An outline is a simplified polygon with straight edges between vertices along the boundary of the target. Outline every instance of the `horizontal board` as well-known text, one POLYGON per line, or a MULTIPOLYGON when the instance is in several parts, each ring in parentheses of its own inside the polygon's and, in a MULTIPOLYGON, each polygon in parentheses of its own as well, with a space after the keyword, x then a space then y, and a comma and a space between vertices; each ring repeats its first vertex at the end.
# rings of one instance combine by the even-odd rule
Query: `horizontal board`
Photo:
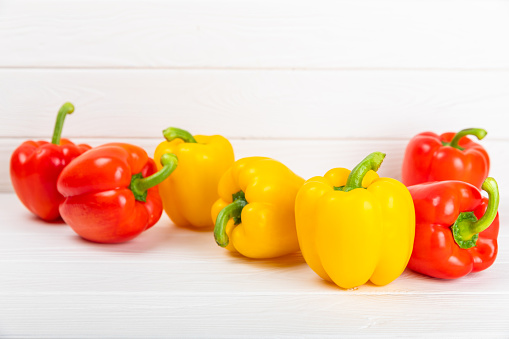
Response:
POLYGON ((509 47, 504 43, 509 27, 507 17, 509 3, 502 1, 400 1, 396 0, 376 1, 288 1, 157 1, 143 2, 133 1, 70 1, 3 0, 0 5, 0 45, 5 52, 0 53, 0 67, 49 67, 212 68, 411 68, 486 69, 509 68, 509 47))
POLYGON ((162 129, 172 125, 187 129, 194 134, 220 134, 232 138, 352 139, 369 138, 407 139, 422 131, 431 130, 439 133, 471 127, 482 127, 490 131, 486 140, 501 139, 508 140, 507 127, 509 120, 509 72, 370 71, 253 71, 127 70, 0 70, 0 114, 3 120, 0 126, 0 137, 49 137, 53 130, 54 120, 59 107, 67 100, 76 105, 76 112, 66 120, 64 136, 75 137, 160 137, 162 129))
POLYGON ((215 338, 236 338, 275 337, 280 338, 315 337, 429 337, 434 335, 439 337, 494 338, 505 338, 509 332, 507 317, 509 295, 467 296, 443 295, 368 296, 346 295, 261 295, 256 296, 222 295, 218 297, 196 295, 168 296, 147 292, 140 294, 127 294, 99 293, 2 295, 2 305, 0 309, 0 335, 11 338, 81 338, 85 337, 132 338, 166 338, 170 337, 215 338))
MULTIPOLYGON (((366 156, 375 151, 386 152, 386 157, 378 172, 382 176, 391 177, 401 180, 401 168, 407 141, 403 140, 356 139, 352 140, 286 140, 230 139, 237 159, 250 156, 266 156, 281 161, 296 173, 306 179, 319 175, 323 175, 331 168, 342 167, 351 169, 366 156)), ((509 145, 509 141, 501 140, 489 140, 488 136, 483 142, 490 155, 491 163, 490 175, 498 181, 501 197, 509 196, 509 179, 505 173, 509 173, 509 161, 506 161, 506 155, 509 145)), ((0 192, 12 192, 9 174, 9 164, 11 153, 25 140, 21 138, 0 138, 0 163, 5 165, 0 167, 0 192)), ((95 138, 76 138, 72 140, 77 143, 84 143, 95 146, 114 141, 126 142, 142 146, 152 157, 155 148, 163 139, 151 138, 138 139, 132 138, 117 138, 113 139, 95 138)))
MULTIPOLYGON (((254 140, 232 139, 231 142, 234 149, 236 159, 251 156, 267 156, 278 160, 284 163, 296 173, 306 179, 318 175, 322 175, 331 168, 338 167, 345 167, 352 168, 361 160, 370 153, 374 151, 380 151, 388 154, 382 166, 379 171, 380 175, 399 177, 401 165, 405 144, 399 140, 393 141, 363 140, 350 141, 338 140, 254 140)), ((19 138, 0 139, 0 162, 7 166, 0 166, 0 191, 12 191, 9 176, 9 169, 8 164, 12 153, 24 140, 19 138)), ((120 138, 116 139, 76 138, 72 140, 77 143, 84 143, 95 146, 114 141, 128 142, 143 147, 152 157, 156 146, 164 140, 153 138, 147 139, 120 138)))
POLYGON ((99 245, 82 240, 63 224, 46 224, 30 216, 11 194, 0 194, 0 301, 0 335, 8 337, 63 337, 68 338, 88 336, 117 337, 217 337, 260 336, 292 337, 305 335, 320 336, 356 335, 369 337, 416 333, 423 335, 500 337, 509 330, 506 318, 509 311, 509 234, 501 235, 499 258, 489 270, 452 281, 433 279, 407 270, 397 279, 386 286, 379 287, 369 284, 346 290, 324 282, 312 272, 299 254, 268 260, 252 260, 231 254, 215 245, 211 232, 198 232, 175 227, 165 215, 155 227, 130 242, 116 245, 99 245), (468 327, 474 320, 476 326, 468 327))
MULTIPOLYGON (((198 232, 174 227, 165 215, 157 226, 128 243, 116 245, 95 244, 83 240, 64 224, 50 226, 32 219, 24 224, 10 225, 17 228, 16 233, 2 230, 0 267, 4 273, 0 279, 0 298, 6 294, 48 294, 55 293, 70 294, 83 292, 122 293, 142 294, 147 292, 169 296, 198 294, 205 295, 319 295, 323 294, 340 295, 348 294, 365 295, 455 295, 475 294, 479 295, 508 294, 509 272, 509 237, 507 233, 499 238, 500 252, 493 266, 482 272, 470 274, 458 280, 450 281, 431 278, 407 269, 396 280, 385 286, 379 286, 369 283, 346 291, 324 281, 309 268, 299 253, 276 259, 253 260, 232 254, 216 245, 212 232, 198 232), (58 284, 54 279, 58 276, 58 284)), ((28 219, 20 216, 20 222, 28 219)))

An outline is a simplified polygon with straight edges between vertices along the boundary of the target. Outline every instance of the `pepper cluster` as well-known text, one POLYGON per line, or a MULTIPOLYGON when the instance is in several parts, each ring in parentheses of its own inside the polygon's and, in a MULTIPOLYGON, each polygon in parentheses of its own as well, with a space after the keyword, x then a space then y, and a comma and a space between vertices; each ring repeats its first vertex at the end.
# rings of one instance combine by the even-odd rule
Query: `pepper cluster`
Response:
POLYGON ((73 105, 66 102, 59 111, 51 143, 43 141, 26 141, 12 153, 10 168, 11 181, 18 197, 30 211, 45 221, 62 219, 80 236, 91 241, 103 243, 116 243, 130 240, 156 224, 164 210, 176 226, 213 230, 217 245, 251 258, 273 258, 301 250, 305 261, 322 278, 347 289, 369 282, 383 286, 397 278, 407 268, 438 278, 458 278, 471 272, 484 270, 494 263, 497 251, 499 193, 496 181, 488 176, 490 163, 487 151, 466 136, 473 135, 481 140, 487 133, 481 129, 471 129, 439 135, 428 132, 417 135, 408 144, 403 162, 402 182, 376 174, 386 155, 380 152, 372 152, 351 171, 344 168, 333 168, 322 177, 316 176, 306 181, 277 160, 263 157, 249 157, 235 161, 233 149, 229 141, 221 136, 192 135, 186 131, 172 127, 163 131, 164 141, 159 144, 152 159, 138 146, 122 143, 111 143, 92 148, 87 145, 77 145, 60 137, 65 116, 75 111, 73 105), (488 193, 489 199, 482 196, 480 188, 488 193))
POLYGON ((497 239, 499 227, 498 209, 499 195, 497 183, 493 178, 488 177, 490 164, 489 156, 484 147, 466 137, 471 134, 481 140, 488 134, 484 129, 472 128, 455 133, 446 133, 439 135, 429 132, 419 134, 410 141, 406 149, 402 169, 402 180, 408 187, 414 201, 416 220, 416 234, 413 251, 408 266, 413 270, 433 277, 449 279, 459 278, 472 272, 482 271, 492 265, 496 258, 498 250, 497 239), (489 200, 481 194, 479 188, 487 192, 489 200))

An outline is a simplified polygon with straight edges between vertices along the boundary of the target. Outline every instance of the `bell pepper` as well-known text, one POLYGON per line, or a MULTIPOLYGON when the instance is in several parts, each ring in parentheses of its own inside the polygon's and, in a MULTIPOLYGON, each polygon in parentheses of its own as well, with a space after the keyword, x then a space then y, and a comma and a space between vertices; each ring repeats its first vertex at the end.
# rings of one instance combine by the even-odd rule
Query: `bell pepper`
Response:
POLYGON ((234 163, 234 153, 230 142, 224 137, 218 135, 210 136, 198 135, 192 136, 188 131, 171 127, 162 132, 166 140, 159 144, 155 150, 154 159, 160 169, 159 160, 163 154, 175 154, 179 160, 179 164, 171 176, 160 184, 159 191, 163 201, 163 206, 166 213, 176 226, 204 229, 212 229, 214 225, 210 217, 210 211, 213 204, 219 197, 217 190, 218 183, 222 175, 234 163))
POLYGON ((411 255, 414 238, 415 218, 412 199, 406 187, 396 179, 379 177, 376 173, 386 155, 375 151, 361 161, 351 172, 344 168, 333 168, 322 177, 317 176, 307 180, 298 193, 296 200, 296 222, 298 239, 303 256, 308 265, 322 278, 344 288, 352 288, 364 284, 369 280, 376 285, 386 285, 398 277, 404 270, 411 255))
POLYGON ((405 185, 410 186, 426 182, 450 180, 457 180, 470 183, 479 188, 488 176, 490 167, 490 160, 487 151, 479 144, 471 140, 466 136, 471 135, 476 137, 480 140, 484 138, 487 133, 484 129, 474 128, 469 128, 456 133, 445 133, 440 136, 431 132, 427 132, 419 134, 412 139, 407 146, 404 157, 402 169, 402 181, 405 185))
POLYGON ((212 218, 215 222, 214 236, 217 244, 233 252, 237 252, 247 257, 256 259, 277 257, 295 252, 299 249, 295 225, 295 197, 304 180, 278 161, 264 157, 248 157, 236 161, 233 165, 222 177, 219 183, 218 188, 220 198, 215 202, 212 208, 212 218))
POLYGON ((38 217, 46 221, 53 221, 60 218, 59 207, 64 198, 58 191, 56 185, 59 174, 73 159, 91 148, 90 146, 84 144, 76 145, 67 139, 61 138, 64 120, 67 115, 73 113, 75 107, 70 103, 65 103, 60 109, 58 113, 51 142, 43 141, 24 141, 13 153, 10 160, 10 178, 16 194, 25 207, 38 217))
POLYGON ((58 190, 65 198, 60 207, 60 212, 63 219, 78 234, 85 239, 95 242, 104 243, 115 243, 124 242, 132 239, 155 224, 159 219, 162 213, 162 203, 156 185, 169 176, 176 166, 178 161, 175 155, 166 155, 161 157, 162 169, 157 172, 155 163, 142 148, 133 145, 120 143, 110 143, 93 149, 78 157, 62 171, 57 183, 58 190))
POLYGON ((453 279, 461 277, 470 273, 484 270, 492 265, 496 258, 498 249, 497 240, 499 228, 498 208, 499 202, 499 194, 496 181, 488 176, 481 187, 489 194, 489 200, 481 194, 480 190, 468 183, 457 181, 447 181, 427 183, 412 186, 408 188, 414 201, 416 216, 416 232, 413 252, 408 265, 410 269, 436 278, 453 279))

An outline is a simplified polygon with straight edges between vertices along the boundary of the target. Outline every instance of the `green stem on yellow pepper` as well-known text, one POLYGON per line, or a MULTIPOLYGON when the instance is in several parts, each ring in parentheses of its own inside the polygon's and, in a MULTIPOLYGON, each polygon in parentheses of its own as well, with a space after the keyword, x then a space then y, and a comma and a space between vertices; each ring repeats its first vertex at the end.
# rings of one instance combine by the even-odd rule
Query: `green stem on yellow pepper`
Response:
POLYGON ((215 240, 218 245, 222 247, 226 247, 229 243, 229 238, 226 232, 226 228, 228 221, 233 218, 236 226, 241 223, 241 214, 243 209, 248 203, 245 197, 244 192, 240 191, 232 195, 233 202, 222 209, 218 215, 215 223, 214 234, 215 240))
POLYGON ((193 136, 187 131, 182 129, 173 127, 170 127, 164 130, 163 131, 163 135, 167 141, 171 141, 175 139, 182 139, 184 142, 189 143, 197 143, 197 142, 193 136))
POLYGON ((357 188, 362 188, 362 182, 364 177, 368 172, 370 170, 377 171, 385 158, 386 154, 379 152, 373 152, 361 161, 350 173, 347 179, 346 185, 340 190, 347 192, 357 188))
POLYGON ((136 200, 144 202, 146 201, 147 194, 147 190, 159 184, 167 178, 176 168, 178 163, 178 159, 176 155, 171 153, 167 153, 162 155, 160 161, 161 161, 162 169, 148 177, 144 178, 140 172, 132 176, 131 180, 130 189, 133 193, 136 200))
POLYGON ((464 129, 457 133, 455 135, 449 144, 444 142, 443 143, 444 146, 450 146, 460 150, 464 150, 464 148, 458 145, 461 138, 468 135, 473 135, 477 137, 477 139, 481 140, 482 139, 487 135, 487 131, 483 129, 479 128, 467 128, 469 129, 464 129))
POLYGON ((62 132, 64 121, 67 115, 68 114, 72 114, 74 111, 74 105, 68 102, 62 105, 57 115, 51 143, 56 145, 60 145, 61 134, 62 132))
POLYGON ((493 222, 496 217, 500 200, 497 182, 493 178, 489 177, 483 182, 482 189, 488 193, 489 198, 488 205, 484 214, 478 221, 473 212, 461 212, 452 227, 452 231, 456 242, 462 249, 467 249, 475 246, 478 238, 478 234, 488 228, 493 222))

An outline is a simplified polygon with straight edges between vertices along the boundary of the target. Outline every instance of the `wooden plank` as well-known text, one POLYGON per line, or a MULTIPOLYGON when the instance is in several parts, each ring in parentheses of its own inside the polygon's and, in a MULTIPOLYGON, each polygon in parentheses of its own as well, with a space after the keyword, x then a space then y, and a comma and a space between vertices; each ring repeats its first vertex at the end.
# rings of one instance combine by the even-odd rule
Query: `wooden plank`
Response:
POLYGON ((75 104, 76 112, 66 120, 64 135, 71 137, 160 137, 162 129, 172 125, 187 129, 196 134, 221 134, 231 138, 356 139, 407 139, 422 131, 429 130, 438 132, 455 131, 469 127, 482 127, 490 131, 487 140, 508 139, 506 126, 509 121, 509 72, 371 71, 227 71, 151 70, 16 70, 0 70, 0 111, 3 121, 0 127, 0 137, 49 137, 52 133, 56 112, 62 103, 69 100, 75 104))
MULTIPOLYGON (((441 337, 498 338, 506 336, 509 331, 507 318, 509 295, 391 295, 361 296, 344 293, 318 295, 283 295, 193 294, 181 295, 152 293, 148 291, 138 294, 89 292, 68 294, 52 293, 2 295, 2 305, 0 309, 2 336, 27 338, 34 337, 67 338, 86 337, 147 338, 185 337, 202 338, 270 337, 332 337, 345 336, 378 337, 397 336, 428 337, 434 335, 441 337)), ((154 286, 161 284, 154 280, 154 286)))
MULTIPOLYGON (((231 141, 237 159, 249 156, 269 156, 284 163, 295 172, 306 179, 316 175, 322 175, 330 169, 336 167, 345 167, 352 168, 367 155, 377 149, 388 154, 380 171, 381 175, 400 177, 400 169, 405 145, 403 141, 371 140, 356 140, 355 142, 342 140, 252 140, 232 139, 231 141)), ((7 165, 0 167, 0 190, 7 191, 12 191, 9 176, 9 169, 8 165, 10 157, 15 148, 24 141, 19 138, 0 139, 0 162, 7 165)), ((156 147, 163 139, 152 138, 146 139, 121 138, 117 139, 91 138, 74 138, 75 143, 86 143, 92 146, 96 146, 116 140, 135 144, 142 147, 152 156, 156 147)))
MULTIPOLYGON (((401 167, 406 146, 408 141, 404 140, 359 139, 347 140, 276 140, 230 139, 237 159, 249 156, 267 156, 282 162, 299 175, 306 179, 318 175, 322 175, 332 168, 339 167, 352 168, 369 153, 376 151, 386 152, 387 156, 378 172, 382 176, 401 179, 401 167)), ((482 142, 490 154, 492 164, 490 174, 499 184, 501 195, 505 197, 509 195, 509 179, 505 173, 509 173, 509 162, 505 161, 509 141, 501 140, 489 140, 489 136, 482 142)), ((12 192, 9 174, 9 163, 12 152, 23 142, 23 138, 0 138, 0 163, 6 165, 0 167, 0 192, 12 192)), ((117 138, 113 139, 95 138, 75 138, 74 141, 78 143, 85 143, 95 146, 114 141, 127 142, 141 146, 152 156, 156 146, 163 140, 156 138, 139 139, 135 138, 117 138)))
MULTIPOLYGON (((13 237, 19 246, 26 239, 35 249, 21 245, 24 251, 17 260, 18 252, 9 246, 1 251, 3 258, 0 263, 4 275, 0 279, 2 287, 0 294, 43 293, 58 293, 69 294, 87 291, 101 291, 105 293, 142 293, 148 289, 153 293, 181 295, 200 293, 205 294, 251 294, 255 295, 266 294, 334 294, 344 290, 321 279, 309 268, 300 255, 270 260, 249 260, 243 257, 230 255, 216 245, 210 231, 208 237, 198 236, 197 240, 191 235, 184 237, 175 236, 175 232, 167 234, 158 231, 159 236, 181 241, 183 245, 169 251, 152 251, 149 246, 173 246, 173 241, 150 243, 148 234, 137 241, 139 247, 146 243, 146 253, 140 248, 138 252, 126 251, 129 246, 90 246, 80 243, 69 234, 65 237, 55 237, 41 236, 40 239, 49 240, 59 255, 51 254, 51 248, 38 246, 33 236, 13 237), (208 250, 196 250, 198 242, 208 250), (115 256, 107 254, 117 251, 115 256), (153 285, 156 280, 161 285, 153 285)), ((483 272, 473 273, 454 281, 434 279, 407 269, 401 276, 386 286, 376 286, 370 283, 351 289, 350 294, 369 295, 420 294, 424 295, 471 294, 487 295, 508 294, 507 285, 509 281, 509 256, 505 250, 497 259, 494 265, 483 272)), ((500 246, 509 244, 508 237, 502 237, 500 246)))
POLYGON ((282 1, 161 1, 139 2, 111 1, 62 1, 11 0, 0 3, 0 67, 51 67, 210 68, 409 68, 487 69, 509 68, 509 47, 504 43, 509 27, 507 17, 509 6, 508 2, 480 0, 463 2, 451 1, 343 1, 339 2, 321 1, 306 2, 282 1))
MULTIPOLYGON (((114 245, 97 244, 83 240, 64 224, 47 224, 33 217, 21 207, 12 194, 0 194, 1 217, 0 234, 0 269, 3 273, 0 277, 0 294, 53 293, 71 294, 86 291, 101 291, 105 293, 129 293, 138 294, 148 290, 152 293, 179 295, 199 293, 206 294, 252 294, 256 295, 277 294, 335 294, 342 290, 331 284, 326 283, 310 270, 299 253, 276 259, 262 260, 253 260, 232 254, 216 245, 211 232, 199 232, 175 227, 165 214, 155 227, 130 242, 114 245), (154 281, 162 283, 154 285, 154 281)), ((478 294, 482 295, 507 294, 509 281, 509 233, 504 222, 499 237, 499 255, 494 265, 485 271, 469 275, 459 280, 451 281, 435 279, 407 270, 397 279, 387 286, 379 287, 369 284, 353 289, 348 293, 363 295, 398 294, 478 294)), ((501 213, 507 213, 506 204, 501 207, 501 213)))

